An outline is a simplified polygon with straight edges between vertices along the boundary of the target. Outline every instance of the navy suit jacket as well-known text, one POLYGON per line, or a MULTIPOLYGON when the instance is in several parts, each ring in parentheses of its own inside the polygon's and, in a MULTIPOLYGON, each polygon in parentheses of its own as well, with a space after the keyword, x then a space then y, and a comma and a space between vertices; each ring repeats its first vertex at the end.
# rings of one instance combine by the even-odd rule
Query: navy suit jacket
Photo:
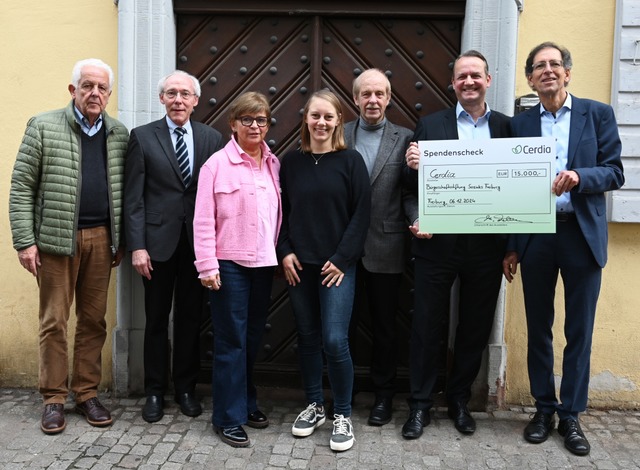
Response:
MULTIPOLYGON (((413 137, 413 141, 428 140, 458 140, 456 108, 452 107, 421 118, 418 122, 413 137)), ((430 239, 418 239, 413 236, 412 247, 413 254, 432 260, 446 259, 454 249, 458 234, 436 234, 430 239)), ((492 109, 489 119, 490 134, 492 138, 507 138, 512 136, 509 117, 492 109)), ((417 197, 418 187, 418 171, 406 167, 404 181, 417 197)), ((501 250, 506 242, 506 235, 486 235, 493 236, 501 250)))
MULTIPOLYGON (((578 173, 580 182, 571 192, 571 199, 579 225, 598 265, 604 267, 607 260, 608 233, 607 228, 605 191, 619 189, 624 183, 623 167, 621 160, 621 143, 613 110, 611 106, 592 100, 576 98, 572 94, 572 101, 567 168, 578 173)), ((513 134, 519 137, 541 137, 540 103, 534 107, 512 118, 513 134)), ((529 235, 515 235, 509 242, 509 249, 517 250, 519 261, 525 256, 529 235)))
POLYGON ((193 246, 193 217, 199 170, 208 158, 223 146, 223 139, 219 132, 204 124, 191 121, 194 145, 194 154, 193 176, 189 186, 185 188, 167 123, 164 118, 136 128, 131 131, 125 165, 124 222, 127 250, 146 249, 153 261, 166 261, 172 256, 178 244, 183 224, 186 224, 190 242, 193 246))

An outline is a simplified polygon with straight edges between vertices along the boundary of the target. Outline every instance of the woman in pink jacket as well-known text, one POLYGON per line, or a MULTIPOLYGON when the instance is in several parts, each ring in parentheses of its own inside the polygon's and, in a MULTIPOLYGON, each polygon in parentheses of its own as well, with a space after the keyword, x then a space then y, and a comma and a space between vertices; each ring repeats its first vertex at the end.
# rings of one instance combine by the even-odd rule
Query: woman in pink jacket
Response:
POLYGON ((261 93, 245 92, 231 104, 229 122, 233 135, 225 147, 212 155, 200 170, 194 220, 195 263, 202 284, 211 290, 210 299, 214 347, 212 388, 213 396, 212 426, 224 442, 234 447, 245 447, 251 444, 242 425, 264 429, 269 423, 268 418, 258 409, 256 391, 251 377, 265 325, 270 298, 272 281, 277 260, 275 246, 282 218, 279 176, 279 162, 264 140, 271 122, 271 113, 267 98, 261 93))

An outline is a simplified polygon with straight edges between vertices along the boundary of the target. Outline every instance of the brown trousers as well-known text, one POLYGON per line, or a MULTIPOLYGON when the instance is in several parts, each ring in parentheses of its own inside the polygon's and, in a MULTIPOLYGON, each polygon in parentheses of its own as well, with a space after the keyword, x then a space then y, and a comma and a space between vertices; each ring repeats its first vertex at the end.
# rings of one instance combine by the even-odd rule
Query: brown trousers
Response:
POLYGON ((40 363, 39 388, 45 404, 66 402, 69 389, 67 326, 72 302, 75 294, 77 319, 74 345, 71 390, 75 395, 76 402, 80 403, 97 396, 97 388, 101 379, 101 353, 106 337, 106 323, 105 319, 107 296, 113 258, 109 231, 105 226, 77 230, 76 255, 71 257, 40 253, 41 266, 38 271, 38 281, 40 294, 39 329, 40 363))

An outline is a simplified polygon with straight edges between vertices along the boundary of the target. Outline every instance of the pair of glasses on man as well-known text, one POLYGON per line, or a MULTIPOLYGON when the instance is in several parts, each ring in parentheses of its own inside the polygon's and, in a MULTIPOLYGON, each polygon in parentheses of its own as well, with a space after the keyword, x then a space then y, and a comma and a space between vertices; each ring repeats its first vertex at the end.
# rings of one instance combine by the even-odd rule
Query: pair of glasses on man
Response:
POLYGON ((175 90, 169 90, 164 92, 165 96, 170 99, 174 99, 179 95, 185 100, 195 96, 195 94, 185 90, 181 91, 175 90))
POLYGON ((267 117, 260 116, 255 118, 250 116, 242 116, 238 118, 237 118, 243 126, 248 127, 252 126, 254 121, 255 121, 259 128, 260 127, 266 127, 269 121, 267 117))
POLYGON ((560 69, 564 66, 562 61, 556 60, 552 60, 548 61, 543 61, 535 63, 532 67, 534 71, 539 72, 545 70, 546 70, 547 66, 548 66, 554 71, 556 71, 560 69))

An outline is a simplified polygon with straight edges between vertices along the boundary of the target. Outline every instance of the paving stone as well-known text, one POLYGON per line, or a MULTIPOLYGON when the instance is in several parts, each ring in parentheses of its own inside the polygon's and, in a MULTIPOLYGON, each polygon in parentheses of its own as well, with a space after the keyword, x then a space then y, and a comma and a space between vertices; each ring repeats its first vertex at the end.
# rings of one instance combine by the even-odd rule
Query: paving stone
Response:
POLYGON ((516 469, 599 469, 603 470, 640 469, 640 412, 636 410, 589 410, 581 416, 581 422, 593 449, 587 457, 574 456, 565 449, 562 438, 554 431, 546 443, 530 445, 522 437, 523 427, 536 409, 514 405, 506 409, 472 413, 479 425, 476 433, 470 436, 459 434, 446 414, 446 408, 438 407, 432 413, 432 421, 418 440, 406 441, 399 435, 408 413, 405 397, 394 399, 394 417, 390 423, 381 427, 369 426, 366 421, 373 394, 358 393, 352 415, 356 442, 351 450, 335 454, 329 447, 331 420, 307 438, 293 438, 290 427, 304 402, 302 391, 262 388, 259 392, 261 409, 270 417, 270 426, 261 430, 247 428, 252 443, 249 448, 237 449, 222 443, 210 424, 212 402, 208 390, 202 392, 203 414, 195 419, 182 415, 169 397, 164 418, 158 423, 146 423, 140 415, 144 398, 113 398, 106 394, 99 399, 111 410, 115 422, 108 428, 95 428, 74 412, 72 401, 66 403, 67 428, 62 434, 46 436, 39 429, 42 406, 41 398, 34 390, 0 389, 0 466, 2 470, 25 469, 94 469, 188 470, 231 469, 262 470, 290 469, 299 470, 331 470, 516 469))

